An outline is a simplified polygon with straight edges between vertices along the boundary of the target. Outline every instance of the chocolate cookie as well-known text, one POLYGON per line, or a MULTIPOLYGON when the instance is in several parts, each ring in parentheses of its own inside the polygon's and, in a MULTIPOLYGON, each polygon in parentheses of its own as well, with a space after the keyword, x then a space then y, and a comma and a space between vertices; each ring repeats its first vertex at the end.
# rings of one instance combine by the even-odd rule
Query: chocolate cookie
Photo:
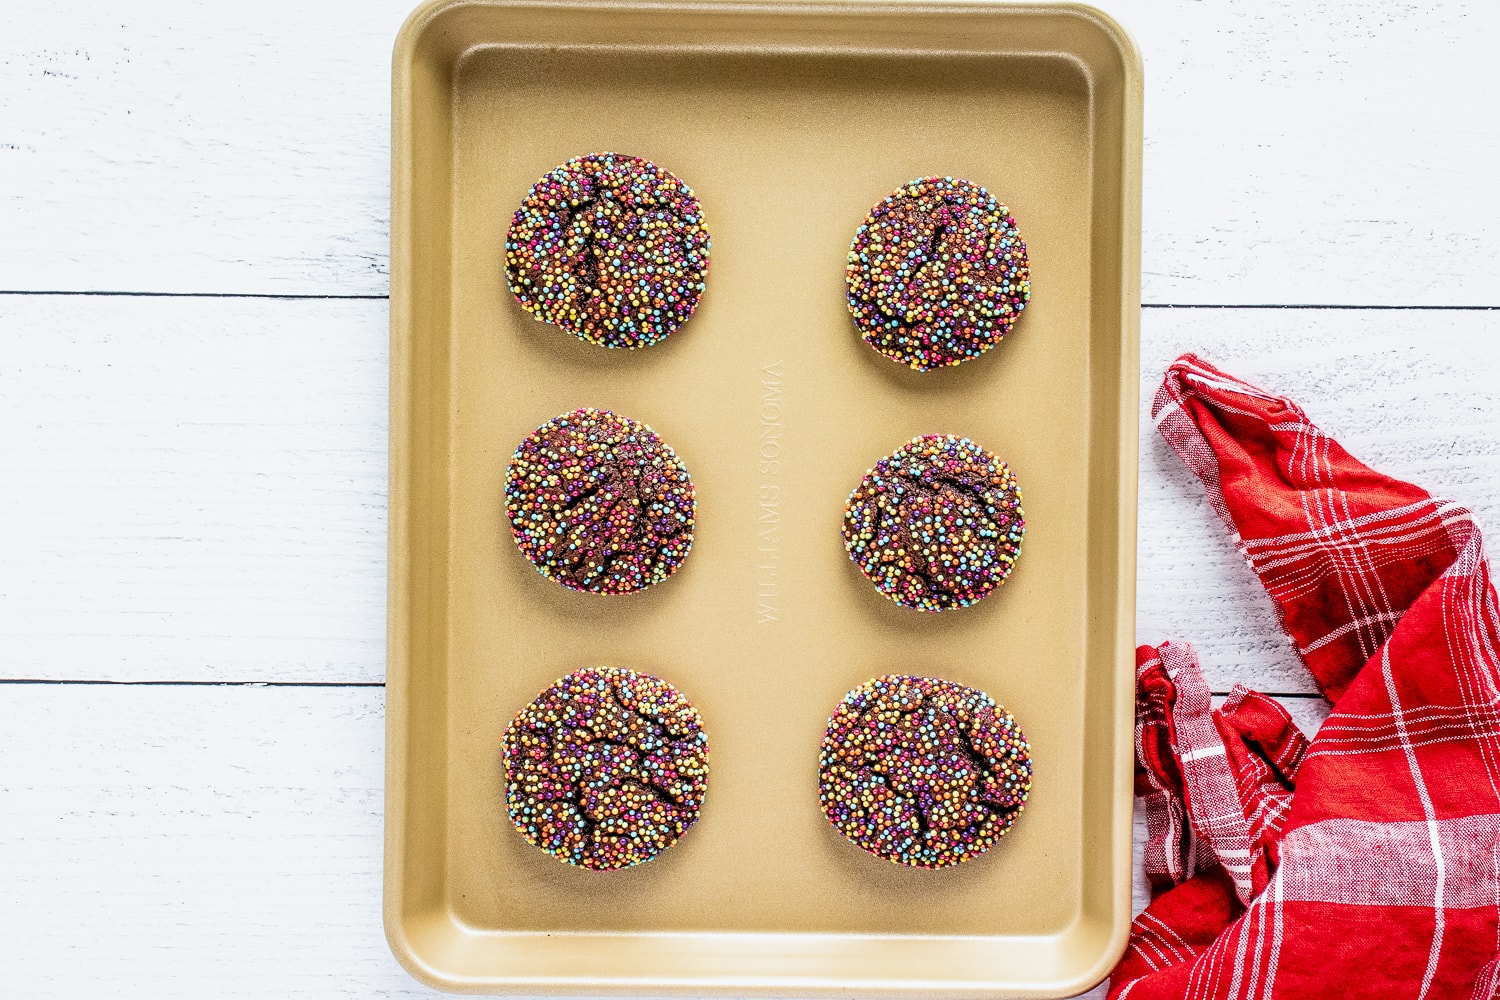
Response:
POLYGON ((905 607, 926 611, 940 611, 969 606, 1004 583, 1019 556, 1025 527, 1019 486, 1005 463, 969 439, 948 435, 928 435, 914 438, 871 468, 849 496, 843 522, 843 539, 851 559, 882 593, 905 607))
POLYGON ((846 261, 847 303, 863 339, 883 355, 920 371, 953 365, 978 356, 999 342, 1015 323, 1030 298, 1030 270, 1026 246, 1009 209, 975 183, 947 177, 928 177, 906 183, 874 208, 856 232, 846 261))
POLYGON ((549 420, 523 439, 509 465, 505 489, 506 510, 517 546, 543 575, 571 589, 610 595, 632 593, 667 579, 685 559, 692 546, 695 509, 694 489, 686 469, 669 446, 647 425, 606 410, 582 408, 549 420))
POLYGON ((1014 718, 983 692, 942 679, 888 674, 849 691, 834 711, 820 746, 820 800, 825 816, 842 834, 863 849, 898 864, 937 869, 957 864, 984 853, 1015 824, 1030 790, 1032 767, 1028 744, 1014 718))
POLYGON ((708 746, 699 713, 674 686, 658 678, 621 668, 601 667, 576 671, 552 684, 518 714, 503 736, 507 807, 512 822, 528 842, 565 862, 591 870, 615 870, 647 861, 674 844, 697 819, 707 788, 708 746))
POLYGON ((587 342, 608 347, 638 348, 655 344, 675 331, 693 312, 703 291, 711 242, 702 220, 700 204, 689 187, 671 173, 641 158, 606 152, 571 159, 539 179, 513 217, 506 240, 506 273, 510 289, 525 309, 587 342))

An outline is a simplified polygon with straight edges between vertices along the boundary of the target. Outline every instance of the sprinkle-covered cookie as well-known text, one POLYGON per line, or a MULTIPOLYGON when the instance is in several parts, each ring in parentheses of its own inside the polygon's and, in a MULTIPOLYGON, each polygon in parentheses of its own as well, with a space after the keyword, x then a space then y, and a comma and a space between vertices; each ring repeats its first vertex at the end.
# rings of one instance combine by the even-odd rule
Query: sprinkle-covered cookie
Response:
POLYGON ((572 589, 610 595, 632 593, 667 579, 685 559, 692 546, 695 509, 694 490, 686 469, 671 448, 646 424, 603 410, 584 408, 558 416, 537 428, 522 441, 510 462, 505 487, 506 510, 517 546, 544 576, 572 589))
POLYGON ((576 671, 552 684, 518 714, 503 736, 507 807, 511 819, 525 840, 562 861, 591 870, 615 870, 647 861, 674 844, 697 819, 706 793, 708 770, 707 742, 699 713, 673 685, 656 677, 621 668, 603 667, 576 671))
POLYGON ((934 612, 972 605, 1003 584, 1019 556, 1025 528, 1020 489, 1007 464, 969 439, 945 434, 915 437, 871 468, 849 496, 843 521, 843 539, 851 559, 883 594, 905 607, 934 612))
POLYGON ((888 675, 871 680, 846 694, 832 715, 820 747, 820 799, 825 816, 845 836, 861 848, 898 864, 941 869, 981 855, 1009 830, 1023 810, 1031 785, 1032 766, 1028 743, 1013 717, 984 692, 945 680, 907 675, 888 675))
POLYGON ((673 174, 644 159, 607 152, 573 158, 537 180, 513 217, 506 240, 506 273, 510 289, 526 310, 588 342, 607 347, 632 348, 651 346, 668 336, 691 316, 704 289, 711 241, 703 223, 700 204, 689 187, 673 174))
POLYGON ((1014 325, 1030 298, 1030 271, 1026 245, 1008 208, 976 183, 948 177, 927 177, 904 184, 874 208, 854 236, 848 256, 846 274, 848 305, 862 338, 883 355, 920 371, 953 365, 978 356, 999 342, 1014 325))

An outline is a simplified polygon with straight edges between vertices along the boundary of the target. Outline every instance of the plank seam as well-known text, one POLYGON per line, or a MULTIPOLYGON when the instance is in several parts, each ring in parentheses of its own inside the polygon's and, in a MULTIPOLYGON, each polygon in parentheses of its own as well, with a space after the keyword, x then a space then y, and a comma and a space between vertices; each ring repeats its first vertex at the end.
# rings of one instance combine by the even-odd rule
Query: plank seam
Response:
MULTIPOLYGON (((177 680, 120 680, 86 679, 10 678, 0 678, 0 686, 79 686, 244 687, 311 688, 385 688, 385 682, 297 681, 263 681, 177 680)), ((1262 691, 1266 696, 1283 699, 1322 700, 1322 695, 1315 693, 1262 691)), ((1213 696, 1224 697, 1230 694, 1229 690, 1210 691, 1213 696)))
POLYGON ((141 680, 68 679, 22 678, 0 678, 0 686, 69 686, 214 687, 326 688, 383 688, 387 685, 383 682, 299 681, 141 680))
MULTIPOLYGON (((266 293, 87 290, 50 290, 0 289, 0 297, 136 297, 315 301, 322 300, 387 301, 389 294, 337 293, 266 293)), ((1500 311, 1500 305, 1374 304, 1367 305, 1338 303, 1141 303, 1142 310, 1263 310, 1469 312, 1500 311)))
POLYGON ((9 297, 124 297, 280 300, 352 300, 385 301, 390 298, 388 294, 296 293, 181 292, 153 291, 65 290, 44 290, 0 289, 0 296, 9 297))
POLYGON ((1500 311, 1500 305, 1423 305, 1389 304, 1364 305, 1329 303, 1234 304, 1178 303, 1143 303, 1141 309, 1186 310, 1290 310, 1327 311, 1438 311, 1473 312, 1500 311))

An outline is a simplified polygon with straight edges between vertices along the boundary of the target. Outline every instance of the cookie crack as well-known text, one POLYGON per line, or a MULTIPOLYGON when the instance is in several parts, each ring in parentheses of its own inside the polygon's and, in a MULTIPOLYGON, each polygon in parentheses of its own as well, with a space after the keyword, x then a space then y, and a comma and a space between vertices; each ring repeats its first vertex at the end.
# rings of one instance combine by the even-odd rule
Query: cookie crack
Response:
POLYGON ((571 512, 591 498, 598 495, 603 489, 605 484, 600 483, 588 487, 562 504, 561 508, 562 512, 571 512))
POLYGON ((939 221, 929 214, 929 219, 933 225, 932 231, 929 236, 926 246, 926 255, 923 263, 933 263, 940 258, 942 241, 951 228, 948 223, 939 221))
POLYGON ((996 258, 996 264, 983 270, 983 279, 990 287, 998 287, 1003 279, 1013 278, 1019 273, 1020 268, 996 252, 996 243, 1011 234, 1002 217, 999 225, 987 227, 985 253, 986 258, 996 258))
MULTIPOLYGON (((636 745, 614 741, 619 745, 632 751, 636 756, 636 770, 642 777, 633 779, 652 792, 654 798, 675 810, 685 806, 685 796, 680 798, 667 789, 646 777, 645 761, 649 755, 636 745)), ((609 701, 622 711, 634 716, 651 728, 653 736, 667 743, 680 739, 666 723, 625 703, 621 698, 617 689, 612 683, 608 690, 609 701), (666 736, 673 736, 674 740, 668 741, 666 736)))
MULTIPOLYGON (((970 765, 976 773, 977 779, 963 798, 966 803, 980 809, 990 818, 1001 818, 1008 810, 983 798, 977 790, 982 789, 984 780, 993 776, 987 758, 974 747, 971 739, 951 713, 945 711, 940 714, 950 726, 956 738, 953 747, 970 765)), ((920 793, 904 791, 887 780, 885 784, 893 793, 912 803, 914 813, 918 818, 918 828, 925 840, 931 840, 929 834, 950 828, 936 826, 932 822, 928 811, 923 808, 920 793)), ((966 825, 964 831, 976 831, 987 823, 988 819, 966 825)))
POLYGON ((986 509, 991 503, 993 493, 1004 495, 1004 491, 975 485, 951 476, 935 475, 929 479, 916 472, 902 471, 896 476, 907 483, 911 491, 927 499, 938 500, 943 496, 943 490, 933 487, 933 483, 947 485, 953 493, 975 500, 979 506, 965 505, 973 515, 986 521, 993 529, 1003 533, 1009 525, 1003 525, 986 509))
POLYGON ((635 774, 612 775, 611 788, 622 788, 628 785, 636 785, 648 791, 653 799, 672 809, 676 813, 683 803, 671 795, 670 791, 645 777, 639 776, 645 774, 644 763, 648 755, 638 747, 627 742, 610 738, 596 738, 589 741, 592 745, 602 745, 615 746, 631 752, 635 758, 635 774))
POLYGON ((602 239, 599 226, 586 220, 575 230, 575 224, 594 206, 603 203, 613 206, 623 214, 620 224, 611 227, 611 234, 622 232, 627 234, 624 242, 629 242, 629 234, 641 227, 642 217, 656 213, 666 214, 672 222, 680 224, 675 230, 677 248, 685 253, 691 248, 690 241, 683 235, 685 227, 699 228, 697 224, 690 221, 688 212, 671 200, 649 202, 644 205, 631 205, 620 199, 614 189, 607 187, 598 187, 593 195, 563 209, 559 213, 567 212, 561 226, 569 231, 576 231, 583 244, 583 250, 574 273, 591 293, 602 294, 599 280, 602 272, 600 243, 602 239))
POLYGON ((951 590, 939 587, 931 570, 931 559, 917 558, 920 547, 912 533, 910 516, 903 509, 891 510, 884 504, 877 506, 880 516, 876 531, 889 530, 895 543, 892 548, 909 553, 912 557, 910 565, 903 565, 902 569, 921 583, 929 596, 951 596, 951 590))

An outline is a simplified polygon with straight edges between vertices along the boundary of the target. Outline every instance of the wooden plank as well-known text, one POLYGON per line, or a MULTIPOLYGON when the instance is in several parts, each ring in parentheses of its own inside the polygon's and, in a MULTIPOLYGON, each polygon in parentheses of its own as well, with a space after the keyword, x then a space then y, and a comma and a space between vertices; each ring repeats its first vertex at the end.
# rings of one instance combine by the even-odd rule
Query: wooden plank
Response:
MULTIPOLYGON (((436 995, 407 978, 387 951, 380 926, 383 760, 383 691, 368 688, 62 685, 8 685, 0 702, 0 759, 7 762, 0 794, 0 855, 0 934, 7 943, 7 992, 37 1000, 120 994, 166 1000, 178 997, 423 997, 436 995)), ((1291 702, 1294 714, 1309 717, 1309 699, 1291 702)))
POLYGON ((12 0, 0 48, 0 193, 0 273, 7 289, 384 294, 387 285, 390 64, 391 43, 413 0, 336 0, 318 3, 174 0, 127 6, 92 0, 67 9, 41 0, 12 0))
POLYGON ((383 691, 348 688, 8 686, 0 703, 0 759, 6 760, 0 823, 0 932, 6 940, 6 993, 38 999, 113 995, 160 998, 243 997, 433 997, 406 976, 387 951, 381 928, 383 691))
POLYGON ((384 302, 0 296, 0 464, 10 488, 0 491, 0 645, 5 648, 2 676, 52 679, 378 681, 384 676, 387 312, 384 302))
MULTIPOLYGON (((13 0, 0 45, 0 255, 4 286, 17 289, 383 294, 387 286, 389 59, 392 40, 412 0, 332 0, 316 4, 170 0, 124 6, 100 0, 13 0)), ((1356 0, 1201 3, 1188 0, 1116 0, 1106 5, 1136 37, 1146 62, 1144 296, 1149 303, 1500 304, 1500 194, 1489 166, 1500 158, 1500 124, 1470 99, 1500 91, 1500 63, 1491 57, 1500 6, 1457 2, 1372 6, 1356 0)))
POLYGON ((1500 352, 1493 347, 1500 334, 1500 312, 1351 311, 1341 310, 1146 310, 1143 321, 1137 633, 1139 643, 1181 638, 1194 644, 1212 688, 1222 692, 1238 681, 1268 693, 1315 692, 1314 686, 1275 617, 1270 600, 1232 546, 1226 530, 1210 508, 1197 481, 1162 440, 1149 419, 1150 404, 1166 366, 1180 354, 1191 350, 1224 370, 1298 403, 1313 421, 1369 466, 1465 504, 1492 534, 1500 531, 1500 352))
POLYGON ((1447 0, 1421 4, 1260 0, 1204 3, 1193 0, 1113 0, 1101 4, 1134 33, 1145 59, 1147 84, 1144 177, 1143 301, 1157 303, 1499 305, 1500 228, 1469 213, 1493 214, 1500 204, 1488 166, 1500 151, 1500 120, 1476 117, 1466 96, 1500 90, 1500 64, 1490 54, 1500 23, 1500 7, 1447 0))
MULTIPOLYGON (((0 296, 0 462, 17 489, 0 491, 0 643, 8 650, 0 676, 57 679, 371 682, 383 678, 386 436, 386 308, 382 302, 0 296)), ((1190 346, 1229 370, 1299 400, 1315 420, 1373 465, 1459 499, 1500 531, 1500 351, 1500 312, 1147 310, 1143 322, 1138 634, 1142 642, 1184 638, 1197 646, 1216 691, 1240 681, 1273 693, 1311 690, 1259 587, 1237 557, 1196 484, 1157 436, 1144 413, 1165 364, 1190 346), (1266 351, 1270 337, 1297 350, 1266 351)))

